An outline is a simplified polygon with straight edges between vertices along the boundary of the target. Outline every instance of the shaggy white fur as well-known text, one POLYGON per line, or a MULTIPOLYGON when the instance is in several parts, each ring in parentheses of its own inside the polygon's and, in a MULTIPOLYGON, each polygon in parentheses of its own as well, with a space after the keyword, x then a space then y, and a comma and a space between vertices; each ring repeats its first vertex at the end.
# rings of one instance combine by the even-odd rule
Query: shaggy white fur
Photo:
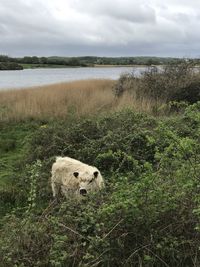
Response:
POLYGON ((104 186, 104 181, 102 176, 100 172, 97 168, 83 163, 77 160, 73 159, 69 157, 57 157, 55 162, 52 167, 52 172, 51 183, 53 195, 55 197, 60 193, 66 196, 83 196, 91 192, 101 190, 104 186))

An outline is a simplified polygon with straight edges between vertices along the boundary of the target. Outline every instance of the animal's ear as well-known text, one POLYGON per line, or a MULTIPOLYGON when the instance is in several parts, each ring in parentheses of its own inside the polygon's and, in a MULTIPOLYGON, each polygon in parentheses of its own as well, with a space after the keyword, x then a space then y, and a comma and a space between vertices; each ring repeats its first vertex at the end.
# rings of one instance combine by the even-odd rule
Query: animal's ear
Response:
POLYGON ((79 175, 79 173, 78 172, 74 172, 73 174, 77 179, 79 175))
POLYGON ((99 173, 100 172, 96 171, 94 173, 94 177, 97 178, 97 177, 99 173))

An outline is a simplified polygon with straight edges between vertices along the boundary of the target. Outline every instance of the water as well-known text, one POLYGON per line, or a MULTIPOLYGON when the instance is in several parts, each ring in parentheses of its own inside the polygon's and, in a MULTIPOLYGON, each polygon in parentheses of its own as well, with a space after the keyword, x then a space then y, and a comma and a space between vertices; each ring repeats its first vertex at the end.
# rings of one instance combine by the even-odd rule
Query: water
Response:
POLYGON ((9 89, 21 88, 42 85, 57 83, 71 81, 89 79, 118 79, 122 73, 134 71, 137 74, 141 73, 146 67, 102 67, 94 68, 88 67, 86 68, 60 68, 55 69, 51 68, 47 69, 30 69, 11 71, 0 71, 0 90, 9 89))

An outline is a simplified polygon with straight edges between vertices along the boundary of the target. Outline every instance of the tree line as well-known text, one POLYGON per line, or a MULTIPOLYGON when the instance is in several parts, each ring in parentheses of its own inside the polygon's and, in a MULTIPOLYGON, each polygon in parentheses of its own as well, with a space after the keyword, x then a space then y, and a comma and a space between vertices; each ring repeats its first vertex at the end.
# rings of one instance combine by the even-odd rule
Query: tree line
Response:
POLYGON ((0 63, 4 63, 6 64, 9 62, 20 64, 32 64, 36 67, 39 67, 47 65, 52 65, 75 66, 79 66, 83 67, 99 65, 161 65, 176 62, 180 60, 181 59, 168 57, 110 57, 99 57, 93 56, 71 57, 42 57, 34 56, 14 57, 10 57, 6 55, 0 55, 0 63))

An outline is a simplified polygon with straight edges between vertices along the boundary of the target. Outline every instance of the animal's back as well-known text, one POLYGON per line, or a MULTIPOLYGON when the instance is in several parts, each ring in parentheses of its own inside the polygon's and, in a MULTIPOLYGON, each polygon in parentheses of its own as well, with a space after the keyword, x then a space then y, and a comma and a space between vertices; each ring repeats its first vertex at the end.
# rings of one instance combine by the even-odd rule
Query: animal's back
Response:
POLYGON ((57 157, 56 160, 57 161, 53 164, 52 171, 56 171, 54 170, 58 169, 72 170, 77 171, 82 170, 88 168, 94 168, 94 167, 81 162, 75 159, 68 157, 57 157))

